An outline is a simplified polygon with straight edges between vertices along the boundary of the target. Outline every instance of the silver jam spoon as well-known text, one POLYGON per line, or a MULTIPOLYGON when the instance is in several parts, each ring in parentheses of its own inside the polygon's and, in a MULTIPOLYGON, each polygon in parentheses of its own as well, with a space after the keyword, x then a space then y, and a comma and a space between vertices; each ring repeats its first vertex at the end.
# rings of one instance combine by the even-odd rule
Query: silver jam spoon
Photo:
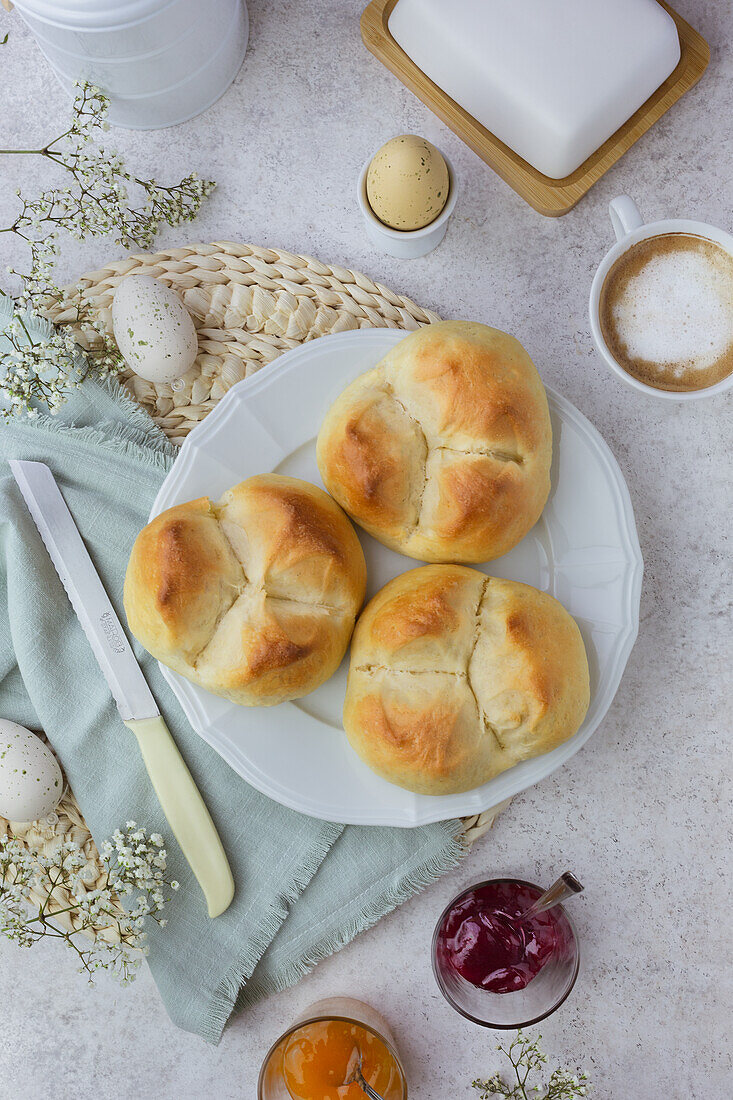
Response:
POLYGON ((537 899, 534 903, 512 920, 519 924, 557 905, 583 891, 583 886, 571 872, 566 872, 552 884, 550 888, 537 899))
POLYGON ((370 1100, 385 1100, 382 1096, 374 1090, 365 1079, 362 1072, 362 1055, 358 1047, 355 1046, 348 1064, 346 1079, 343 1084, 346 1086, 356 1083, 370 1100))

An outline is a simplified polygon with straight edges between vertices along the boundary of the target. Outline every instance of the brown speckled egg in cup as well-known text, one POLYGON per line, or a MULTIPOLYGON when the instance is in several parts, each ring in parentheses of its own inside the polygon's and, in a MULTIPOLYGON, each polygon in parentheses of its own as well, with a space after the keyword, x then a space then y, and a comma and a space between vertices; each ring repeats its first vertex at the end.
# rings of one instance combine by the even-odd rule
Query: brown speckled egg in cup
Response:
POLYGON ((382 251, 399 258, 417 258, 433 250, 443 239, 456 199, 455 175, 447 158, 427 140, 413 135, 401 135, 384 144, 364 166, 358 182, 357 195, 368 234, 373 244, 382 251))
POLYGON ((366 186, 368 200, 373 213, 387 226, 395 230, 410 231, 420 229, 434 221, 441 213, 448 199, 449 179, 446 162, 439 150, 424 138, 409 134, 395 137, 380 148, 371 160, 367 173, 366 186))

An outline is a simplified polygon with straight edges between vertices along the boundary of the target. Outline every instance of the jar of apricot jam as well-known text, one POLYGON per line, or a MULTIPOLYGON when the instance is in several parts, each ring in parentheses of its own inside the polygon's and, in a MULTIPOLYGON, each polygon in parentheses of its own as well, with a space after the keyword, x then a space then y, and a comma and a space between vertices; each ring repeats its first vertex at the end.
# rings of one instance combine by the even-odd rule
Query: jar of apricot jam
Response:
POLYGON ((381 1015, 363 1002, 351 998, 335 997, 320 1001, 310 1007, 277 1041, 268 1053, 261 1070, 258 1089, 258 1100, 364 1100, 364 1093, 357 1083, 346 1084, 356 1049, 360 1058, 363 1077, 385 1100, 407 1100, 407 1085, 403 1069, 389 1026, 381 1015))

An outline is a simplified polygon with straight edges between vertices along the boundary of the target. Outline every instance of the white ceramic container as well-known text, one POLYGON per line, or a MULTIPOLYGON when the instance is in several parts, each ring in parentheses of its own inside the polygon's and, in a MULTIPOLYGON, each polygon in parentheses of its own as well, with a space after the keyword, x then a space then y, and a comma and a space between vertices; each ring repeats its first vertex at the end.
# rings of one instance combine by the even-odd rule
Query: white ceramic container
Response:
POLYGON ((248 17, 246 0, 15 0, 15 7, 33 32, 38 44, 65 89, 72 95, 74 80, 88 80, 111 96, 109 119, 115 125, 135 129, 154 129, 181 123, 204 111, 224 93, 242 65, 248 40, 248 17))
MULTIPOLYGON (((473 791, 435 797, 411 793, 376 776, 351 748, 341 725, 348 656, 335 676, 306 697, 272 707, 248 708, 211 694, 168 669, 161 668, 194 728, 250 784, 275 800, 308 815, 339 822, 410 827, 437 820, 480 813, 536 783, 561 766, 590 738, 609 709, 638 630, 642 563, 629 494, 618 465, 597 431, 566 399, 548 389, 553 431, 552 490, 542 516, 530 533, 503 558, 477 567, 492 575, 530 583, 554 595, 577 620, 589 656, 591 704, 579 732, 552 752, 520 763, 473 791)), ((251 378, 234 386, 211 414, 187 438, 154 503, 150 519, 171 506, 206 494, 217 500, 232 484, 267 470, 322 484, 315 457, 315 439, 326 411, 347 384, 374 365, 406 334, 400 330, 372 329, 328 335, 293 349, 251 378)), ((367 563, 368 599, 393 577, 420 564, 390 550, 357 527, 367 563)))
POLYGON ((680 43, 674 20, 656 0, 397 0, 387 23, 396 42, 428 78, 487 129, 539 171, 552 179, 566 178, 608 139, 672 73, 680 59, 680 43))
POLYGON ((662 400, 691 401, 721 393, 733 388, 733 374, 711 386, 697 390, 683 391, 664 390, 645 384, 624 370, 614 358, 603 337, 600 319, 600 301, 602 288, 609 271, 622 254, 639 241, 666 234, 677 233, 698 236, 717 243, 733 256, 733 235, 709 224, 689 219, 668 219, 645 224, 639 209, 629 196, 624 195, 613 199, 609 205, 609 214, 617 241, 604 258, 596 271, 591 287, 589 305, 589 318, 592 335, 599 354, 614 373, 636 391, 662 400))
POLYGON ((417 230, 405 231, 393 229, 384 224, 374 213, 368 201, 366 183, 368 171, 372 158, 366 161, 360 174, 357 186, 357 198, 362 214, 369 239, 380 251, 401 259, 409 259, 418 258, 431 252, 440 244, 445 236, 450 218, 455 207, 457 196, 456 178, 451 164, 445 154, 441 153, 448 169, 449 181, 449 192, 447 201, 440 215, 432 222, 417 230))

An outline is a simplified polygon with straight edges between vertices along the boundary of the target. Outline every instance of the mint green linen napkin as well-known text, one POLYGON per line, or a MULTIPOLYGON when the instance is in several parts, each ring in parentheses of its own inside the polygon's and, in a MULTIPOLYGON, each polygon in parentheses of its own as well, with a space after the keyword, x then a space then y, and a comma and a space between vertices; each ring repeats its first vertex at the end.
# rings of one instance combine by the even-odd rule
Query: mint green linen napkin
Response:
MULTIPOLYGON (((335 825, 306 817, 282 807, 253 789, 192 731, 156 663, 134 642, 135 650, 157 702, 207 804, 228 853, 237 891, 230 910, 212 922, 207 916, 202 894, 168 829, 146 775, 133 737, 122 725, 104 681, 7 466, 7 458, 42 460, 50 465, 123 624, 122 588, 128 553, 176 452, 150 418, 116 386, 89 378, 70 397, 58 416, 0 423, 0 715, 47 733, 98 845, 129 818, 166 837, 171 875, 182 884, 167 907, 167 928, 150 927, 148 962, 168 1013, 176 1024, 216 1044, 232 1011, 293 983, 320 959, 333 952, 458 861, 463 851, 459 822, 445 822, 412 830, 335 825)), ((0 334, 8 317, 7 301, 0 300, 0 334)))

